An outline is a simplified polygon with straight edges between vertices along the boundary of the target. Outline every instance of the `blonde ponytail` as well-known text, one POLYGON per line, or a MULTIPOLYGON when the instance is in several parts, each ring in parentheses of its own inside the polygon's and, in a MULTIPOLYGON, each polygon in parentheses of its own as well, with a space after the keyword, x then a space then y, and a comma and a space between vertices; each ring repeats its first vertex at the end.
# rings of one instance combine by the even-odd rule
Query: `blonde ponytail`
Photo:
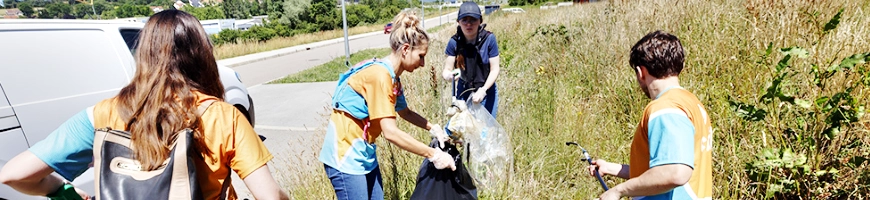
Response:
POLYGON ((429 40, 429 35, 418 25, 421 23, 420 18, 416 16, 416 10, 410 9, 406 9, 399 13, 393 20, 393 28, 390 37, 390 44, 393 51, 397 50, 404 44, 409 44, 412 48, 416 48, 422 44, 427 44, 429 40))

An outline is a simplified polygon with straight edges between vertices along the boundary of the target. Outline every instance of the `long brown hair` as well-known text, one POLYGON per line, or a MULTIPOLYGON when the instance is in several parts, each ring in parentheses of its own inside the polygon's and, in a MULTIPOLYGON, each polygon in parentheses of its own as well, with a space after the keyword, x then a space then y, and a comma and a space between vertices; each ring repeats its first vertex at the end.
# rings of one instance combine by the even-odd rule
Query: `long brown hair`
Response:
MULTIPOLYGON (((213 48, 202 26, 195 17, 185 12, 176 10, 166 10, 151 16, 141 31, 138 39, 139 43, 135 51, 136 71, 131 83, 122 89, 117 97, 117 108, 122 119, 128 123, 127 129, 132 135, 132 145, 136 158, 145 170, 157 169, 169 155, 170 147, 177 136, 177 132, 186 128, 199 129, 201 121, 196 115, 196 100, 191 91, 196 91, 222 99, 224 95, 224 88, 220 81, 218 69, 213 53, 213 48)), ((197 141, 202 141, 203 134, 197 130, 193 137, 197 141)))

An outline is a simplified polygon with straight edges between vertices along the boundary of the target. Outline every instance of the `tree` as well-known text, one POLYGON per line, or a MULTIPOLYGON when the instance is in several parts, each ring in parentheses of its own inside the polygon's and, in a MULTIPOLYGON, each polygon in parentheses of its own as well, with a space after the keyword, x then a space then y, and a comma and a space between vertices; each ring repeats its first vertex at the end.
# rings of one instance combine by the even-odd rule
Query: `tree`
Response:
MULTIPOLYGON (((268 15, 270 20, 275 21, 279 21, 283 16, 283 5, 284 1, 282 0, 263 0, 263 6, 265 10, 265 14, 268 15)), ((290 25, 289 24, 289 23, 280 22, 286 24, 290 25)))
POLYGON ((249 6, 246 0, 224 0, 222 4, 223 10, 226 17, 237 19, 245 19, 250 18, 250 12, 248 6, 249 6))
POLYGON ((19 3, 18 6, 19 10, 23 13, 24 16, 29 18, 33 16, 34 12, 34 10, 32 4, 29 2, 21 2, 23 3, 19 3))
POLYGON ((308 12, 307 19, 308 22, 315 24, 316 31, 329 30, 335 29, 338 25, 341 20, 341 16, 338 12, 337 14, 336 3, 334 0, 313 0, 311 3, 311 7, 306 11, 308 12))
POLYGON ((303 15, 308 8, 311 7, 311 0, 284 0, 283 2, 281 11, 282 11, 280 19, 278 21, 281 23, 286 24, 295 29, 296 28, 301 27, 300 24, 303 23, 303 15))
POLYGON ((80 19, 84 18, 89 15, 93 16, 94 15, 93 11, 95 10, 95 6, 93 10, 91 4, 80 3, 73 6, 73 13, 72 13, 76 18, 80 19))
POLYGON ((48 19, 57 18, 63 18, 67 15, 70 15, 72 10, 71 6, 67 4, 63 3, 52 3, 45 6, 44 9, 40 10, 38 16, 40 18, 48 19))
POLYGON ((13 0, 2 0, 4 1, 0 2, 0 8, 4 8, 2 7, 9 8, 14 8, 15 6, 15 1, 13 0))
POLYGON ((258 1, 256 0, 249 2, 250 14, 252 16, 257 16, 264 15, 266 14, 262 4, 258 1))
POLYGON ((249 29, 249 30, 242 33, 246 39, 251 39, 262 42, 270 39, 276 36, 277 35, 276 31, 270 28, 262 26, 254 26, 249 29))
POLYGON ((153 12, 148 6, 142 5, 136 5, 128 3, 125 3, 120 6, 116 9, 115 10, 115 16, 119 18, 124 18, 144 16, 149 16, 153 14, 153 12))
POLYGON ((110 11, 114 9, 112 5, 109 3, 103 0, 96 0, 98 1, 94 1, 94 10, 96 11, 97 15, 103 15, 101 14, 105 11, 110 11))
POLYGON ((215 5, 211 5, 203 7, 197 8, 191 6, 186 3, 182 9, 182 10, 186 11, 200 20, 221 19, 225 19, 226 17, 223 10, 221 6, 215 5))
POLYGON ((374 11, 367 5, 362 5, 359 4, 355 5, 351 5, 347 6, 347 16, 348 26, 357 26, 364 23, 373 23, 377 21, 374 11))

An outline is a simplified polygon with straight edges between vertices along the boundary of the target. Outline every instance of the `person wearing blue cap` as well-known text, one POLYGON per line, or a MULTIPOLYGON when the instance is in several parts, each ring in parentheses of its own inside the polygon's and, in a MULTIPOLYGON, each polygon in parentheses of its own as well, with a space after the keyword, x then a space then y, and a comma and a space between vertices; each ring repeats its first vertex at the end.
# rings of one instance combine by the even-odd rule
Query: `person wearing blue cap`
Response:
POLYGON ((469 1, 461 4, 458 14, 457 22, 459 23, 456 34, 451 37, 445 51, 447 56, 442 74, 447 81, 454 81, 457 77, 453 69, 459 69, 458 82, 454 95, 457 99, 464 100, 470 98, 473 102, 483 104, 493 117, 496 117, 498 104, 498 91, 495 82, 499 74, 499 51, 496 36, 485 29, 486 24, 482 24, 481 9, 476 3, 469 1))

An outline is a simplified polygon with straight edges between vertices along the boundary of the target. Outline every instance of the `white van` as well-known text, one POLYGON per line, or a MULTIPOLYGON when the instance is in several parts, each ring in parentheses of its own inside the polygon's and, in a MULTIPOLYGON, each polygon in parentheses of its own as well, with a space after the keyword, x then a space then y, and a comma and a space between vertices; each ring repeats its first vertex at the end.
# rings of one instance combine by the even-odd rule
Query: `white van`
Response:
POLYGON ((526 13, 524 12, 526 11, 521 8, 513 7, 515 8, 503 8, 502 11, 510 13, 526 13))
MULTIPOLYGON (((117 94, 121 88, 130 82, 135 70, 134 60, 131 49, 135 46, 138 35, 144 24, 114 21, 13 19, 15 20, 0 20, 0 168, 12 158, 44 138, 70 117, 88 107, 117 94)), ((254 107, 248 92, 235 71, 226 67, 219 67, 221 80, 226 90, 225 101, 236 106, 254 125, 254 107)), ((73 181, 76 186, 94 194, 93 173, 91 169, 73 181)), ((8 186, 0 184, 0 199, 46 199, 21 194, 8 186)))

